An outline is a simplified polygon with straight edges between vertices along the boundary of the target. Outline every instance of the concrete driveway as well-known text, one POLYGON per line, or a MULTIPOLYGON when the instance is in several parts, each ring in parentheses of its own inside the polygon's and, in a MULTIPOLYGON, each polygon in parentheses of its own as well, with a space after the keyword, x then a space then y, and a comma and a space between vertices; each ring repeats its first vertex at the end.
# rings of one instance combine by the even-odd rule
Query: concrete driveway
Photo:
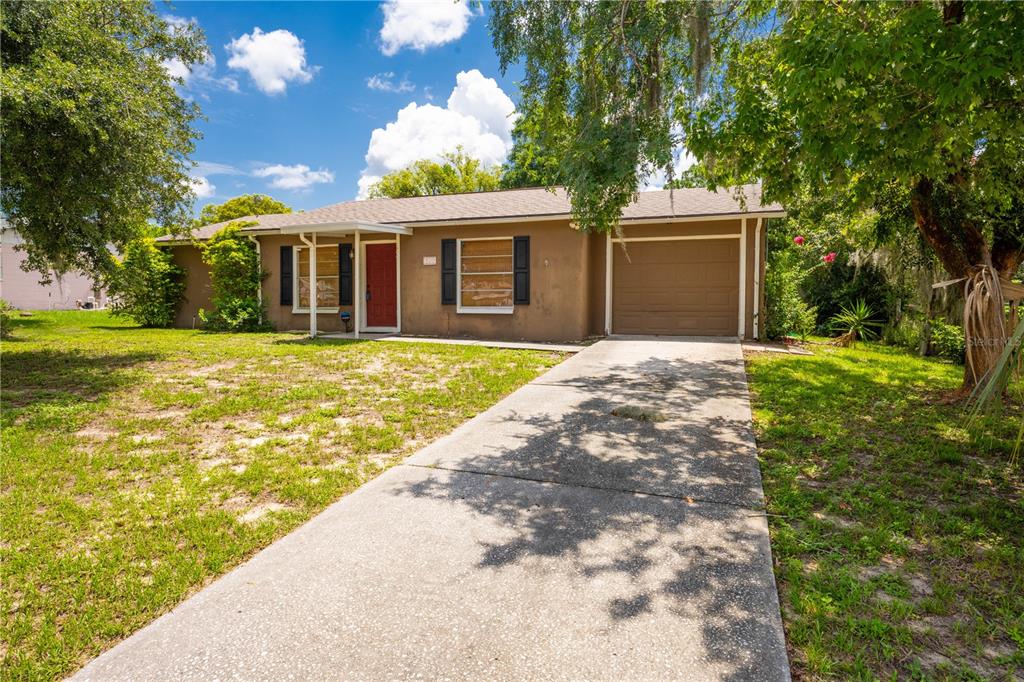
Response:
POLYGON ((789 678, 740 346, 731 340, 612 338, 588 348, 357 491, 96 660, 77 674, 79 679, 355 679, 410 678, 780 680, 789 678), (626 405, 657 410, 663 421, 649 422, 611 414, 626 405))

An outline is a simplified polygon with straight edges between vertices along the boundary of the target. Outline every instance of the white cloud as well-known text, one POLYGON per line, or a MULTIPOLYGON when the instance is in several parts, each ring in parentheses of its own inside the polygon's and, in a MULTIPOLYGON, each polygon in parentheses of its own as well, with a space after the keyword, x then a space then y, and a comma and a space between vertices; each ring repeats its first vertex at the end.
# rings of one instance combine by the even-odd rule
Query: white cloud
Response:
POLYGON ((243 171, 229 164, 215 162, 199 161, 192 171, 197 175, 203 176, 220 175, 242 175, 243 171))
POLYGON ((395 76, 394 72, 383 72, 374 75, 367 79, 367 87, 374 90, 397 93, 411 92, 415 90, 415 86, 404 77, 397 84, 394 80, 395 76))
MULTIPOLYGON (((689 153, 684 147, 677 147, 673 153, 673 169, 675 177, 677 177, 696 163, 696 158, 689 153)), ((668 180, 666 172, 661 168, 654 173, 643 180, 639 191, 657 191, 663 189, 668 180)))
POLYGON ((334 182, 334 175, 331 171, 324 169, 314 171, 304 164, 286 165, 276 164, 261 167, 252 172, 253 176, 271 179, 269 186, 273 188, 288 190, 305 190, 316 184, 334 182))
POLYGON ((208 178, 201 176, 194 176, 189 179, 192 191, 196 199, 205 199, 214 196, 216 191, 216 186, 209 182, 208 178))
POLYGON ((225 46, 229 54, 228 67, 248 72, 258 88, 267 95, 283 94, 286 90, 289 82, 305 83, 311 80, 317 67, 310 67, 307 63, 303 41, 290 31, 279 29, 265 33, 259 27, 255 27, 252 33, 244 35, 225 46))
POLYGON ((163 61, 163 66, 172 77, 181 79, 184 85, 190 89, 205 88, 222 88, 234 92, 239 92, 239 86, 237 80, 229 76, 217 77, 216 72, 216 59, 212 53, 207 52, 205 61, 195 64, 191 68, 187 66, 178 58, 163 61))
MULTIPOLYGON (((184 86, 191 89, 223 88, 238 93, 238 81, 230 76, 216 77, 216 59, 212 52, 207 50, 203 61, 189 66, 177 58, 164 60, 163 66, 170 76, 181 80, 184 86)), ((185 18, 172 15, 166 15, 162 17, 167 23, 171 33, 180 33, 197 24, 197 20, 193 18, 185 18)))
POLYGON ((486 78, 476 69, 456 75, 457 83, 444 108, 433 104, 417 105, 414 101, 398 112, 396 120, 372 132, 365 160, 367 164, 359 180, 359 197, 365 197, 370 186, 386 174, 405 167, 417 160, 427 158, 437 160, 444 154, 462 146, 468 155, 480 160, 485 166, 503 163, 512 146, 511 135, 516 116, 514 104, 493 79, 486 78))
POLYGON ((195 18, 187 18, 174 15, 163 15, 162 18, 166 22, 173 32, 183 30, 191 24, 197 23, 195 18))
POLYGON ((383 4, 384 22, 379 34, 382 42, 381 49, 385 55, 392 56, 404 48, 408 47, 421 52, 459 39, 467 30, 472 13, 467 2, 460 0, 386 0, 383 4))
POLYGON ((164 60, 162 64, 164 68, 172 78, 178 78, 183 80, 187 84, 192 73, 191 69, 187 66, 178 58, 173 58, 168 60, 164 60))

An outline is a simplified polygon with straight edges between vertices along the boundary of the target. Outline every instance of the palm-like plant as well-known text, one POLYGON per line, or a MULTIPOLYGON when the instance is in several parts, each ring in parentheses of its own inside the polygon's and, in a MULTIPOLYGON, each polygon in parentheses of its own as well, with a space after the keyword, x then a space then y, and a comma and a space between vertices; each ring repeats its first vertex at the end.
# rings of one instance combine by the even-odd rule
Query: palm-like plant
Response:
MULTIPOLYGON (((977 424, 979 419, 987 414, 994 415, 999 413, 1003 404, 1003 398, 1011 381, 1020 375, 1021 364, 1024 359, 1021 346, 1024 339, 1024 320, 1020 318, 995 364, 989 372, 982 376, 968 398, 967 405, 968 412, 967 423, 969 427, 977 424)), ((1016 464, 1024 439, 1024 418, 1023 416, 1011 457, 1011 465, 1016 464)))
POLYGON ((878 338, 879 334, 877 330, 882 327, 882 323, 874 319, 875 313, 862 298, 850 306, 841 307, 840 312, 831 318, 829 325, 832 330, 843 332, 836 340, 837 345, 846 346, 853 346, 857 340, 872 340, 878 338))

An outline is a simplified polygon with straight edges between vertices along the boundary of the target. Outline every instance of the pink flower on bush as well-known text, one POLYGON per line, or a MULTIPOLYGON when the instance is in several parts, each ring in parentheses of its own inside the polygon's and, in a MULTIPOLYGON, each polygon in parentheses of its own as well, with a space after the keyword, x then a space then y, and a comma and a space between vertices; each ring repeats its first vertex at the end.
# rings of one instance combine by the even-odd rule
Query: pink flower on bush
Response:
POLYGON ((796 236, 793 241, 796 245, 801 246, 805 243, 805 240, 803 236, 796 236))
POLYGON ((823 256, 824 263, 831 263, 835 261, 836 257, 836 252, 830 252, 823 256))

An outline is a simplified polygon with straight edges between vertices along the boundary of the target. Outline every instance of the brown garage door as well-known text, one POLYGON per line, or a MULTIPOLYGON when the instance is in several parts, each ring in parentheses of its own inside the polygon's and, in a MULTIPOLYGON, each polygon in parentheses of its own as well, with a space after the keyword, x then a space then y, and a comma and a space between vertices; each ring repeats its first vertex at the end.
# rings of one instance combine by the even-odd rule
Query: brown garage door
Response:
POLYGON ((614 245, 613 278, 613 332, 625 334, 698 335, 736 336, 738 332, 739 239, 708 239, 626 243, 630 259, 628 263, 619 243, 614 245))

